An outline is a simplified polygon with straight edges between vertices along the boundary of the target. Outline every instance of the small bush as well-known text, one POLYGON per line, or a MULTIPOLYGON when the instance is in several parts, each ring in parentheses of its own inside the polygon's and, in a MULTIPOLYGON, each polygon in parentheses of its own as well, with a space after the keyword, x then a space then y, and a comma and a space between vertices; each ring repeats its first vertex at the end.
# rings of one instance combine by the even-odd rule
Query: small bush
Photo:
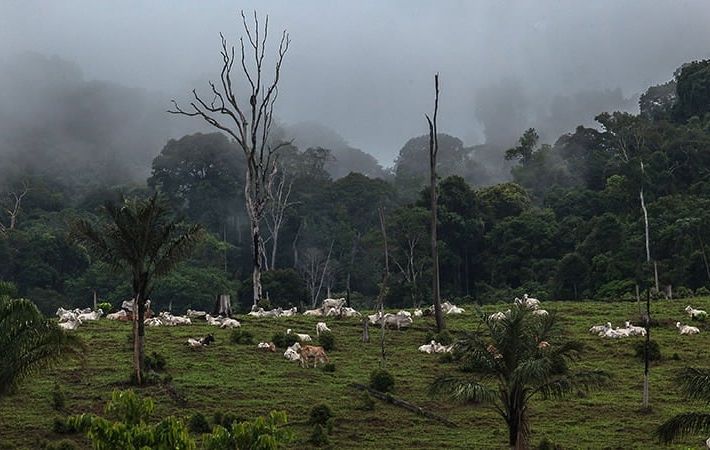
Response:
POLYGON ((144 361, 145 372, 149 371, 160 372, 164 371, 166 367, 166 360, 164 356, 156 352, 153 352, 149 355, 145 356, 144 361))
POLYGON ((448 345, 452 344, 454 340, 451 334, 448 330, 444 330, 438 334, 432 331, 427 332, 424 344, 429 344, 433 340, 440 344, 444 345, 448 345))
POLYGON ((309 413, 309 424, 316 424, 325 425, 329 419, 333 418, 333 414, 331 410, 326 404, 320 404, 312 407, 309 413))
POLYGON ((367 391, 364 391, 360 398, 359 402, 355 408, 359 410, 366 411, 371 411, 375 409, 375 402, 374 400, 367 391))
POLYGON ((52 394, 52 405, 53 409, 59 411, 64 409, 66 401, 65 395, 59 384, 55 382, 52 394))
POLYGON ((336 367, 334 363, 326 363, 323 367, 323 371, 326 372, 334 372, 336 371, 336 367))
POLYGON ((269 299, 265 298, 261 298, 257 303, 257 307, 259 308, 263 308, 265 310, 270 310, 272 309, 272 305, 269 299))
POLYGON ((332 333, 328 331, 325 331, 320 333, 318 340, 321 345, 325 351, 330 351, 335 349, 335 339, 332 333))
MULTIPOLYGON (((662 359, 662 356, 659 344, 654 340, 649 341, 649 361, 658 361, 662 359)), ((634 345, 635 356, 639 358, 643 361, 644 357, 644 353, 645 341, 637 341, 634 345)))
POLYGON ((60 417, 55 417, 53 423, 53 431, 58 434, 73 434, 78 432, 75 426, 68 421, 64 418, 60 417))
POLYGON ((191 432, 199 434, 204 433, 208 433, 212 430, 207 420, 203 414, 199 412, 193 414, 190 418, 188 422, 188 428, 191 432))
POLYGON ((67 439, 61 439, 63 440, 53 442, 49 442, 44 448, 46 450, 76 450, 77 448, 76 444, 72 441, 67 439))
POLYGON ((101 309, 105 315, 109 313, 112 312, 113 307, 112 307, 111 303, 107 302, 102 302, 97 304, 97 308, 101 309))
POLYGON ((246 419, 235 414, 230 412, 226 413, 223 413, 220 411, 214 413, 213 418, 213 425, 219 425, 225 428, 230 429, 233 423, 238 423, 245 422, 246 419))
POLYGON ((703 297, 710 296, 710 290, 704 286, 697 289, 696 288, 695 295, 697 296, 701 296, 703 297))
POLYGON ((692 290, 683 286, 682 286, 673 290, 672 294, 673 298, 680 299, 689 298, 693 296, 693 294, 692 290))
POLYGON ((315 446, 319 447, 322 446, 329 445, 329 438, 326 430, 324 430, 323 426, 319 424, 316 424, 310 437, 309 442, 315 446))
POLYGON ((249 345, 254 345, 254 337, 252 333, 248 331, 237 328, 232 331, 230 337, 230 342, 234 344, 249 345))
POLYGON ((671 357, 672 360, 677 361, 681 359, 679 354, 677 353, 673 353, 671 357))
POLYGON ((371 388, 381 392, 389 392, 394 390, 395 382, 394 377, 387 371, 383 369, 376 369, 371 373, 370 380, 369 384, 371 388))
POLYGON ((540 442, 536 448, 538 450, 564 450, 561 446, 554 443, 548 439, 547 438, 543 438, 540 442))
MULTIPOLYGON (((152 385, 161 383, 161 378, 159 374, 154 371, 150 370, 145 370, 142 375, 143 377, 142 382, 143 380, 143 385, 152 385)), ((134 386, 138 385, 135 371, 131 371, 129 378, 129 384, 134 386)))
POLYGON ((279 333, 275 333, 272 338, 272 342, 274 343, 276 347, 281 348, 286 348, 291 346, 298 341, 298 337, 294 334, 279 333))

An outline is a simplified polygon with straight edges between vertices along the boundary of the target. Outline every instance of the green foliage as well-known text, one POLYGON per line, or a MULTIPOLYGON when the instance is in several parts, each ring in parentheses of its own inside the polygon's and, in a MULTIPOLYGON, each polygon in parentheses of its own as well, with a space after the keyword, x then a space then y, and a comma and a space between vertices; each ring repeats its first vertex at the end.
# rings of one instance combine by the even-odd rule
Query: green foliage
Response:
POLYGON ((449 330, 443 330, 439 333, 435 333, 437 332, 431 331, 427 332, 424 344, 429 344, 433 340, 440 344, 445 345, 449 345, 453 343, 454 339, 449 330))
MULTIPOLYGON (((650 340, 649 345, 649 361, 661 361, 662 357, 660 346, 656 340, 650 340)), ((645 352, 645 341, 638 341, 634 343, 634 347, 635 356, 643 361, 645 352)))
POLYGON ((309 413, 309 424, 316 424, 325 425, 330 419, 334 417, 332 411, 328 405, 324 404, 319 404, 312 407, 309 413))
POLYGON ((165 357, 161 354, 154 351, 150 354, 145 356, 144 361, 144 366, 146 371, 162 372, 166 369, 167 363, 165 357))
POLYGON ((53 425, 52 429, 54 433, 61 434, 72 434, 80 432, 76 427, 74 423, 67 418, 61 417, 55 417, 53 420, 53 425))
POLYGON ((252 421, 247 421, 232 424, 229 429, 219 425, 214 427, 211 434, 204 436, 204 450, 237 450, 241 449, 260 450, 274 450, 282 448, 292 440, 292 433, 282 427, 287 423, 286 413, 273 411, 266 417, 258 417, 252 421))
POLYGON ((376 404, 369 392, 365 390, 360 396, 358 404, 355 407, 356 409, 364 411, 371 411, 375 409, 376 404))
POLYGON ((381 392, 393 392, 395 385, 395 379, 391 373, 384 369, 377 369, 372 372, 370 376, 369 385, 371 388, 381 392))
POLYGON ((614 280, 602 285, 597 292, 597 296, 602 299, 617 300, 627 297, 634 292, 635 284, 632 280, 614 280))
MULTIPOLYGON (((287 269, 276 269, 267 271, 262 274, 262 288, 264 293, 268 292, 270 300, 263 298, 258 306, 267 310, 276 307, 290 307, 299 303, 310 297, 303 279, 296 270, 289 268, 287 269)), ((251 277, 241 287, 239 293, 240 302, 244 305, 251 305, 252 286, 251 277)))
POLYGON ((284 349, 291 346, 295 343, 299 341, 298 337, 294 334, 288 334, 284 332, 276 332, 272 337, 272 341, 277 348, 282 348, 284 349))
POLYGON ((97 304, 97 308, 101 309, 104 313, 105 314, 111 313, 113 309, 113 308, 110 302, 101 302, 97 304))
POLYGON ((701 288, 696 289, 695 294, 697 296, 704 296, 702 297, 710 296, 710 289, 709 289, 704 286, 700 287, 701 288))
POLYGON ((230 337, 230 342, 234 344, 245 345, 254 345, 254 338, 253 334, 249 331, 240 329, 242 328, 238 328, 231 331, 230 337))
POLYGON ((26 299, 12 300, 7 297, 0 297, 0 348, 3 348, 3 356, 0 360, 0 396, 6 395, 11 391, 24 379, 35 375, 43 369, 56 363, 66 355, 72 355, 81 356, 81 352, 84 348, 83 343, 76 335, 64 332, 54 321, 50 321, 44 318, 33 303, 26 299))
POLYGON ((154 425, 147 423, 155 409, 153 401, 149 399, 140 399, 134 392, 130 391, 114 391, 105 409, 106 415, 114 421, 91 414, 86 414, 70 417, 67 422, 87 436, 96 450, 114 450, 133 449, 137 450, 146 447, 163 450, 175 449, 186 450, 192 450, 196 448, 195 442, 189 435, 187 427, 179 420, 171 416, 164 419, 154 425))
POLYGON ((213 425, 219 425, 227 429, 231 428, 232 424, 244 421, 247 419, 237 416, 236 414, 229 412, 225 413, 218 411, 213 414, 213 425))
POLYGON ((59 384, 55 382, 52 392, 52 408, 59 411, 64 409, 66 402, 66 397, 64 392, 59 384))
POLYGON ((323 425, 319 424, 316 424, 313 429, 313 431, 309 439, 309 443, 310 443, 317 447, 328 445, 330 442, 327 431, 325 430, 323 425))
POLYGON ((18 291, 16 286, 13 282, 5 281, 0 280, 0 297, 16 298, 18 295, 18 291))
POLYGON ((193 414, 190 418, 188 422, 188 429, 193 433, 208 433, 212 430, 207 420, 203 414, 199 412, 193 414))
POLYGON ((323 347, 325 351, 329 351, 334 350, 336 346, 335 341, 335 337, 332 332, 324 331, 319 334, 318 338, 319 344, 323 347))
POLYGON ((702 117, 710 111, 710 60, 704 60, 702 61, 694 61, 683 66, 677 80, 677 100, 675 105, 674 114, 678 120, 684 121, 694 116, 702 117))

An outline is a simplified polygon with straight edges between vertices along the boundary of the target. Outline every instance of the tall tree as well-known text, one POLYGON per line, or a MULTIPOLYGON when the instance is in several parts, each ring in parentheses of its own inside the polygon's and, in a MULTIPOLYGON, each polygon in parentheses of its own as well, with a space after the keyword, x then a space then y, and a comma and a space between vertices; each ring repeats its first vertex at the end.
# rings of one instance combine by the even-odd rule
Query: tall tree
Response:
POLYGON ((13 300, 6 296, 0 295, 0 344, 3 351, 3 356, 0 360, 0 396, 6 394, 16 387, 21 380, 56 362, 66 354, 81 354, 83 345, 77 336, 64 332, 55 322, 44 318, 35 305, 28 300, 22 299, 13 300))
POLYGON ((483 331, 467 332, 462 339, 455 343, 454 354, 459 356, 463 367, 469 375, 465 377, 444 375, 437 378, 431 386, 431 392, 468 403, 490 403, 505 421, 509 431, 508 442, 511 449, 527 449, 530 430, 528 413, 531 401, 535 397, 562 397, 569 394, 601 385, 608 378, 605 373, 598 371, 571 372, 568 363, 578 358, 583 345, 576 341, 564 341, 554 314, 544 317, 534 316, 529 309, 515 306, 501 321, 493 320, 479 310, 483 331))
POLYGON ((436 167, 438 150, 437 123, 439 96, 439 76, 437 72, 434 77, 435 83, 435 101, 433 119, 425 115, 429 128, 430 185, 431 195, 431 240, 432 262, 433 266, 432 273, 432 288, 433 302, 437 331, 440 332, 445 328, 445 324, 441 308, 438 249, 437 236, 437 182, 436 167))
POLYGON ((164 203, 156 194, 148 199, 125 199, 118 205, 108 202, 104 208, 109 220, 98 226, 85 219, 80 220, 73 224, 73 233, 89 250, 118 271, 128 269, 131 275, 134 302, 133 319, 134 356, 133 361, 137 384, 142 384, 143 378, 144 348, 144 321, 146 301, 152 292, 155 280, 168 274, 175 268, 177 264, 187 257, 201 236, 203 228, 199 225, 184 225, 173 218, 164 203))
POLYGON ((253 270, 252 275, 254 307, 262 296, 261 272, 262 268, 262 238, 260 226, 267 209, 277 168, 278 149, 289 143, 272 144, 270 136, 274 115, 274 106, 278 96, 278 87, 283 59, 288 51, 290 40, 287 32, 283 30, 277 53, 273 79, 265 83, 264 62, 268 32, 268 15, 262 28, 255 10, 253 28, 248 23, 242 10, 242 22, 249 50, 245 50, 245 37, 240 37, 240 58, 235 57, 235 46, 228 46, 226 39, 220 33, 222 49, 221 53, 223 62, 219 86, 210 81, 212 101, 206 101, 193 89, 194 100, 190 102, 190 109, 183 109, 173 100, 174 109, 170 113, 200 118, 231 136, 242 150, 246 160, 245 194, 246 206, 251 225, 253 270), (245 80, 232 80, 232 72, 235 61, 239 61, 245 80), (242 81, 248 86, 246 94, 238 99, 237 86, 242 81))

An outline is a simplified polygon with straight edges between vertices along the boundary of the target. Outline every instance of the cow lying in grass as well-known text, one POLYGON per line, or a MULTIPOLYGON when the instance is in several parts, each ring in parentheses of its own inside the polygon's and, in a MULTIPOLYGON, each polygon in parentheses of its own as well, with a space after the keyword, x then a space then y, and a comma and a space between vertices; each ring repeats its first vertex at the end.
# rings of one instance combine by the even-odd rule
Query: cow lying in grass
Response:
POLYGON ((188 338, 187 343, 190 347, 195 348, 200 348, 206 346, 208 346, 210 343, 215 342, 214 336, 212 334, 208 334, 208 335, 200 339, 188 338))
POLYGON ((309 367, 309 363, 312 359, 314 368, 316 367, 318 362, 327 363, 329 362, 329 358, 327 356, 323 347, 319 346, 314 346, 306 345, 301 347, 299 352, 300 356, 300 361, 301 367, 309 367))

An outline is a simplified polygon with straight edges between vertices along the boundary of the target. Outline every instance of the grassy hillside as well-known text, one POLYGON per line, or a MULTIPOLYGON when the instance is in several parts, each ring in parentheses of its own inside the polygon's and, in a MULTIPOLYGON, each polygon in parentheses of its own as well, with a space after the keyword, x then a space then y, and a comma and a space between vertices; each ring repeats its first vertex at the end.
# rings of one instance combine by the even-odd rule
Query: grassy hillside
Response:
MULTIPOLYGON (((396 395, 449 418, 459 425, 455 430, 378 400, 373 412, 357 409, 361 394, 348 386, 353 382, 366 382, 370 371, 379 365, 379 331, 373 331, 370 345, 361 343, 361 324, 356 320, 326 320, 336 338, 337 349, 329 354, 337 369, 331 374, 318 369, 303 369, 285 360, 281 353, 260 353, 254 347, 230 344, 229 332, 204 325, 147 329, 147 350, 164 354, 176 391, 187 400, 184 406, 162 386, 149 386, 139 392, 155 399, 157 415, 178 415, 186 418, 198 410, 210 418, 215 411, 232 412, 247 419, 277 409, 286 411, 297 438, 293 448, 304 448, 312 428, 304 423, 311 406, 327 402, 338 417, 331 440, 335 448, 463 448, 492 449, 505 447, 507 434, 502 420, 487 406, 461 406, 427 396, 427 386, 440 370, 454 370, 453 364, 441 364, 437 355, 420 354, 417 349, 434 323, 432 318, 418 319, 409 331, 387 331, 388 369, 397 377, 396 395), (213 331, 217 340, 214 346, 196 351, 185 346, 186 337, 200 336, 213 331)), ((605 369, 614 375, 608 390, 562 400, 534 401, 531 413, 533 445, 545 437, 566 448, 648 449, 662 447, 650 437, 653 429, 666 418, 682 411, 706 408, 701 404, 686 404, 674 386, 673 375, 685 365, 710 366, 710 323, 697 325, 703 330, 698 336, 680 336, 674 326, 676 320, 688 321, 683 309, 687 304, 710 310, 710 298, 654 302, 653 318, 662 322, 652 333, 665 358, 651 367, 651 413, 640 413, 643 365, 634 355, 633 345, 642 337, 608 341, 586 332, 590 325, 611 321, 616 326, 639 316, 636 303, 543 302, 543 307, 558 313, 567 334, 584 342, 588 347, 580 366, 605 369)), ((51 408, 51 391, 57 381, 67 394, 67 413, 100 412, 113 389, 124 388, 130 372, 130 323, 102 321, 82 326, 78 331, 88 345, 84 364, 69 363, 23 384, 16 395, 0 400, 0 448, 37 448, 42 441, 64 438, 52 432, 52 418, 62 415, 51 408)), ((315 336, 316 318, 301 317, 272 319, 240 318, 243 329, 253 332, 257 341, 270 339, 274 332, 289 328, 315 336)), ((447 318, 451 331, 470 329, 479 325, 469 305, 465 315, 447 318)), ((701 448, 701 438, 692 438, 672 448, 701 448)), ((88 448, 86 439, 75 435, 68 437, 88 448)), ((484 308, 489 312, 508 308, 503 304, 484 308)))

